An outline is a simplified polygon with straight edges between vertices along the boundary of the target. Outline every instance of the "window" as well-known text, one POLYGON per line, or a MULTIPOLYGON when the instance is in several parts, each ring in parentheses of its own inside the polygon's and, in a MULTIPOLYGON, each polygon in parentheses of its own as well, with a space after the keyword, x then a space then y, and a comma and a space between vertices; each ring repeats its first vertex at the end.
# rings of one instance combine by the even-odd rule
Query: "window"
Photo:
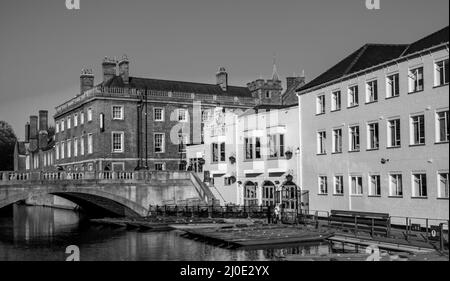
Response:
POLYGON ((80 124, 83 125, 85 120, 84 119, 84 112, 81 112, 80 115, 80 124))
POLYGON ((160 133, 155 133, 154 136, 154 152, 157 153, 162 153, 164 152, 165 142, 164 137, 165 139, 164 134, 160 133))
POLYGON ((448 142, 449 140, 449 115, 449 111, 448 110, 446 111, 439 112, 435 115, 437 115, 437 142, 448 142))
POLYGON ((259 137, 256 137, 255 140, 255 159, 261 159, 261 142, 259 137))
POLYGON ((253 146, 252 139, 250 138, 245 138, 244 142, 245 144, 245 158, 246 160, 250 160, 253 159, 253 146))
POLYGON ((270 91, 266 91, 266 93, 265 97, 268 99, 272 98, 271 97, 271 92, 270 91))
POLYGON ((348 92, 348 107, 354 107, 359 105, 359 98, 358 87, 356 84, 355 86, 349 87, 348 92))
POLYGON ((60 157, 59 153, 60 151, 59 152, 60 147, 59 143, 56 143, 55 146, 55 154, 56 160, 59 160, 59 155, 60 157))
POLYGON ((369 195, 372 196, 381 196, 381 179, 380 175, 371 175, 369 178, 369 195))
POLYGON ((399 197, 403 196, 402 177, 402 175, 400 174, 392 174, 389 176, 390 188, 390 196, 395 197, 399 197))
POLYGON ((220 161, 224 162, 226 158, 225 143, 226 142, 222 142, 220 145, 220 161))
POLYGON ((74 138, 74 157, 78 157, 78 138, 74 138))
POLYGON ((426 174, 413 174, 413 184, 412 182, 413 188, 413 196, 416 197, 427 197, 427 183, 426 174))
POLYGON ((276 134, 272 135, 268 135, 268 141, 269 157, 272 158, 284 157, 285 150, 284 141, 284 136, 283 134, 277 135, 279 134, 276 134))
POLYGON ((362 195, 363 193, 362 177, 360 176, 351 176, 351 181, 350 179, 351 187, 351 195, 362 195))
POLYGON ((186 153, 186 145, 189 144, 189 136, 185 134, 181 133, 178 134, 179 139, 178 150, 179 153, 186 153))
POLYGON ((87 118, 88 122, 91 122, 93 117, 93 113, 92 108, 88 108, 87 113, 87 118))
POLYGON ((366 92, 367 94, 366 101, 369 103, 378 101, 378 81, 376 80, 372 80, 374 81, 367 82, 366 85, 366 92))
POLYGON ((334 130, 333 131, 333 153, 342 153, 342 129, 336 129, 334 130))
POLYGON ((55 132, 58 133, 59 133, 60 125, 59 127, 59 122, 57 121, 55 125, 55 132))
POLYGON ((183 161, 181 162, 179 162, 178 165, 178 170, 181 171, 186 171, 187 165, 187 163, 183 161))
POLYGON ((446 59, 435 63, 435 86, 441 86, 449 83, 449 59, 446 59))
POLYGON ((421 145, 425 144, 425 128, 424 115, 417 115, 419 116, 415 116, 411 117, 411 144, 414 145, 421 145))
POLYGON ((67 140, 66 144, 67 146, 67 158, 71 158, 71 150, 72 142, 71 140, 67 140))
POLYGON ((201 114, 202 114, 202 123, 204 123, 208 120, 209 116, 209 111, 207 110, 203 110, 201 114))
POLYGON ((65 121, 66 120, 62 119, 60 124, 61 130, 62 133, 65 129, 65 121))
POLYGON ((122 132, 112 132, 112 151, 115 153, 120 153, 124 152, 124 133, 122 132))
POLYGON ((353 126, 349 128, 350 142, 350 148, 349 148, 351 152, 359 151, 360 149, 360 141, 359 126, 353 126))
POLYGON ((164 171, 165 169, 165 167, 164 163, 155 163, 154 166, 155 170, 158 171, 164 171))
POLYGON ((327 181, 327 177, 325 176, 320 176, 319 179, 319 194, 322 195, 326 195, 328 194, 327 181))
POLYGON ((447 172, 443 173, 439 173, 438 176, 438 197, 441 198, 449 198, 449 173, 447 172))
POLYGON ((341 110, 341 91, 336 91, 332 93, 332 106, 331 110, 333 111, 337 111, 341 110))
POLYGON ((409 92, 412 93, 416 92, 421 91, 424 89, 424 82, 423 71, 423 67, 418 67, 420 68, 416 68, 409 71, 409 92))
POLYGON ((83 156, 85 152, 85 147, 84 136, 81 136, 80 139, 80 155, 82 155, 83 156))
POLYGON ((379 124, 377 123, 373 123, 368 125, 368 149, 372 150, 379 149, 379 124))
POLYGON ((88 154, 92 154, 93 152, 93 134, 88 134, 88 154))
POLYGON ((63 142, 65 141, 61 142, 61 156, 60 154, 62 160, 63 159, 65 158, 65 142, 63 142))
POLYGON ((164 115, 163 111, 164 112, 163 108, 154 108, 153 113, 154 117, 154 121, 164 121, 164 115))
POLYGON ((397 97, 400 95, 399 80, 399 73, 387 76, 387 98, 397 97))
POLYGON ((326 132, 324 131, 320 132, 318 132, 317 137, 317 153, 320 154, 326 154, 326 132))
POLYGON ((71 116, 67 117, 67 129, 71 129, 71 117, 69 117, 71 116))
POLYGON ((390 120, 387 122, 388 126, 388 147, 394 148, 395 147, 400 147, 401 145, 401 134, 400 119, 393 119, 395 120, 390 120))
POLYGON ((219 161, 219 152, 218 143, 212 143, 212 162, 215 163, 219 161))
POLYGON ((112 119, 115 120, 123 120, 124 118, 123 110, 123 106, 113 106, 112 109, 112 119))
POLYGON ((343 176, 335 176, 334 179, 334 191, 335 195, 343 195, 344 193, 343 180, 343 176))
POLYGON ((325 95, 321 95, 317 97, 317 108, 316 113, 319 114, 324 114, 325 112, 325 95))
POLYGON ((187 122, 187 113, 188 113, 186 109, 178 109, 178 121, 181 122, 187 122))
POLYGON ((74 117, 74 127, 77 127, 78 125, 78 114, 75 114, 74 117))

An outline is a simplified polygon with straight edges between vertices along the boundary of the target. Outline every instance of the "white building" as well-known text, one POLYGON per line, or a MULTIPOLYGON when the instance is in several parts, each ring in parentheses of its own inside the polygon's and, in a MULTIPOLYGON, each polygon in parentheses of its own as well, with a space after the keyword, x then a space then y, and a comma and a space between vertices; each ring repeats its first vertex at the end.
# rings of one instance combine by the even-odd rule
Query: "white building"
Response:
MULTIPOLYGON (((309 190, 310 208, 316 210, 349 210, 388 213, 392 216, 442 219, 449 220, 449 192, 448 188, 449 166, 449 31, 448 27, 409 45, 381 45, 367 44, 297 91, 300 107, 299 124, 301 155, 300 187, 309 190)), ((416 223, 424 223, 423 219, 416 223)))

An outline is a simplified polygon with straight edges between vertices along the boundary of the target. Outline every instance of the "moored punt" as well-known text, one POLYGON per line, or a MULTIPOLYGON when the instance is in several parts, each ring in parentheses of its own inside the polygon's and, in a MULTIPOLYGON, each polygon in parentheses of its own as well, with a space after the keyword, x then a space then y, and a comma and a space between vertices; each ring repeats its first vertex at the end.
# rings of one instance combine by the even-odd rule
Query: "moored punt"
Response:
POLYGON ((316 242, 323 241, 332 236, 333 234, 329 232, 322 232, 287 226, 248 226, 246 227, 220 228, 216 227, 215 228, 193 229, 185 229, 186 235, 183 236, 193 239, 200 239, 207 242, 225 247, 245 247, 268 246, 316 242))

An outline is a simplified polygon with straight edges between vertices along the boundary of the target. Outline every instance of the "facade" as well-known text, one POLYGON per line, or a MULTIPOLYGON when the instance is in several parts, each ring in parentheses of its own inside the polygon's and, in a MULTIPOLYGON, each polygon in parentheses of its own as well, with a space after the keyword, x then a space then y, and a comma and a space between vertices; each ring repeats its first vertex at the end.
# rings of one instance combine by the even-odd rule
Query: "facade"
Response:
POLYGON ((337 210, 347 210, 388 213, 392 216, 442 219, 449 220, 449 192, 448 188, 449 170, 449 32, 448 27, 409 45, 366 45, 340 62, 329 70, 298 90, 301 158, 300 186, 309 191, 311 209, 324 211, 337 210))
MULTIPOLYGON (((253 81, 246 88, 228 85, 228 74, 222 66, 216 75, 216 84, 209 84, 131 77, 129 73, 129 61, 125 56, 119 61, 105 57, 102 64, 103 81, 94 87, 94 77, 91 70, 83 70, 80 79, 80 94, 56 108, 55 120, 56 132, 55 153, 56 165, 63 169, 72 170, 128 170, 139 169, 162 170, 187 170, 188 163, 185 146, 204 143, 202 118, 207 110, 217 107, 245 110, 261 104, 282 104, 282 89, 275 66, 272 79, 253 81)), ((300 81, 294 85, 300 86, 300 81)))
MULTIPOLYGON (((299 206, 294 206, 295 199, 300 193, 298 186, 299 151, 298 136, 298 106, 267 106, 261 105, 243 112, 239 110, 226 110, 222 108, 218 108, 211 110, 205 123, 205 141, 204 145, 191 146, 187 148, 192 170, 205 173, 205 181, 209 183, 211 190, 220 201, 222 205, 265 206, 283 203, 284 208, 293 210, 299 206), (202 160, 201 170, 195 165, 202 160)), ((307 207, 307 200, 304 200, 304 206, 307 207)))
POLYGON ((55 116, 56 132, 56 162, 58 166, 70 170, 130 170, 139 169, 162 170, 185 170, 187 165, 185 150, 187 144, 202 144, 202 112, 209 108, 213 108, 219 105, 229 108, 239 108, 246 109, 256 105, 259 101, 247 87, 228 86, 228 74, 222 67, 216 75, 216 85, 196 83, 129 77, 129 60, 125 57, 118 62, 107 58, 103 61, 103 82, 95 86, 92 71, 83 71, 80 78, 81 86, 80 94, 73 99, 57 107, 55 116))
POLYGON ((30 116, 30 121, 25 126, 25 140, 16 142, 14 154, 14 166, 15 171, 44 170, 51 170, 55 169, 55 161, 54 138, 52 128, 49 128, 48 123, 48 111, 44 110, 39 111, 39 116, 30 116))

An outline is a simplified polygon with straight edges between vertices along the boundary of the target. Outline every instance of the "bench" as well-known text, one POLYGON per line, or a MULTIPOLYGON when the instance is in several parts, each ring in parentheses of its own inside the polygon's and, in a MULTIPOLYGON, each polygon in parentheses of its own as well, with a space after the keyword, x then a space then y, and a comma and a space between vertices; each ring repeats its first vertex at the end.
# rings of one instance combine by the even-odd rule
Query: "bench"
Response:
POLYGON ((377 234, 381 234, 387 237, 390 235, 390 230, 391 226, 390 221, 390 215, 386 213, 379 213, 363 212, 353 211, 331 210, 330 216, 328 218, 328 222, 329 226, 335 227, 345 231, 353 231, 356 236, 358 232, 368 232, 372 237, 377 234))

